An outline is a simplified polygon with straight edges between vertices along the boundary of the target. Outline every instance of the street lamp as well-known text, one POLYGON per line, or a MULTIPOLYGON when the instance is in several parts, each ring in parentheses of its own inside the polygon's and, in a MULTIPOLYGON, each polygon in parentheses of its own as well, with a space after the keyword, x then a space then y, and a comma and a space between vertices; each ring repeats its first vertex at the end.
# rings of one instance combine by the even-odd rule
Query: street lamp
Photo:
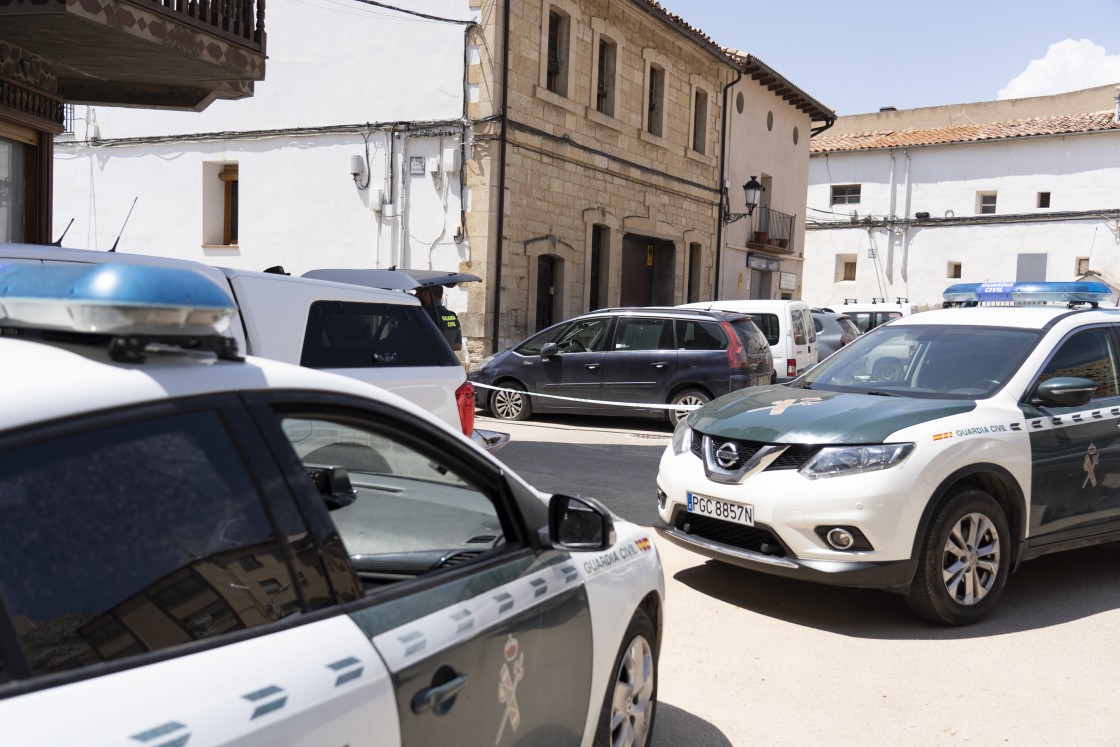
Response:
POLYGON ((729 205, 725 204, 724 211, 724 223, 731 223, 741 219, 752 215, 755 208, 758 204, 758 199, 763 186, 758 182, 756 176, 752 175, 749 181, 743 185, 745 196, 746 213, 731 213, 729 209, 729 205))

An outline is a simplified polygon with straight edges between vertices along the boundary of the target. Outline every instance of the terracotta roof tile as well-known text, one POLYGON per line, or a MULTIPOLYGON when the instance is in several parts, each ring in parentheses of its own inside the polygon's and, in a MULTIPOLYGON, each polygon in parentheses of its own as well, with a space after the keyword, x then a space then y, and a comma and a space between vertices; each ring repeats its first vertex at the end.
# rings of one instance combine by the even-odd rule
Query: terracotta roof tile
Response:
POLYGON ((916 129, 852 134, 830 135, 826 132, 811 140, 810 153, 817 153, 864 150, 1010 139, 1040 136, 1120 130, 1120 123, 1115 122, 1113 110, 1094 113, 1077 114, 933 129, 916 129))

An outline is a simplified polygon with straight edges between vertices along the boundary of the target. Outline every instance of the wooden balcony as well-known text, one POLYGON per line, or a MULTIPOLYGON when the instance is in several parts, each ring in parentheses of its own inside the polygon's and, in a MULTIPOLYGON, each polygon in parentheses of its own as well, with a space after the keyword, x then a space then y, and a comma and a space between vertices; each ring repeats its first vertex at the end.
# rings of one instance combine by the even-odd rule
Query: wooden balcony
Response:
POLYGON ((264 21, 266 0, 0 0, 0 39, 47 61, 57 80, 57 96, 69 103, 115 105, 200 110, 216 99, 236 99, 252 96, 255 81, 264 80, 266 52, 264 21))

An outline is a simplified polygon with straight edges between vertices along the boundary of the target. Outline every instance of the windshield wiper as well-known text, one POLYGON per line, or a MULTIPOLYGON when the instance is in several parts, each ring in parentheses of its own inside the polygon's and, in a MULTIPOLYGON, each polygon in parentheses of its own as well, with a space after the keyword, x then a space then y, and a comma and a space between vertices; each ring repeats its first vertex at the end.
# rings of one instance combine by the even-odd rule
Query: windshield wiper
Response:
POLYGON ((863 393, 875 396, 881 396, 898 397, 903 396, 899 393, 885 390, 869 390, 863 393))

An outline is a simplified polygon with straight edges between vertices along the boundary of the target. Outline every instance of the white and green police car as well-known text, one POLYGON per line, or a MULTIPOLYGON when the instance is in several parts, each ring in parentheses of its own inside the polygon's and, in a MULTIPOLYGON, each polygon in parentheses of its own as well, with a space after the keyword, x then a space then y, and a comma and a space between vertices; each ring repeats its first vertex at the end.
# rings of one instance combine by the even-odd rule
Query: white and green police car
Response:
POLYGON ((742 390, 709 403, 683 421, 662 458, 657 481, 661 531, 667 539, 706 556, 762 572, 837 585, 880 588, 903 593, 912 610, 931 620, 956 625, 974 622, 994 608, 1010 572, 1021 562, 1046 553, 1120 539, 1120 308, 1097 308, 1112 295, 1101 283, 988 283, 952 286, 945 292, 946 308, 903 317, 870 332, 790 384, 742 390))
POLYGON ((541 495, 451 426, 395 395, 354 379, 263 359, 242 358, 223 331, 236 307, 228 291, 194 271, 129 264, 15 265, 0 268, 0 723, 0 743, 24 746, 371 745, 648 745, 654 713, 665 581, 649 530, 621 521, 592 499, 541 495))

